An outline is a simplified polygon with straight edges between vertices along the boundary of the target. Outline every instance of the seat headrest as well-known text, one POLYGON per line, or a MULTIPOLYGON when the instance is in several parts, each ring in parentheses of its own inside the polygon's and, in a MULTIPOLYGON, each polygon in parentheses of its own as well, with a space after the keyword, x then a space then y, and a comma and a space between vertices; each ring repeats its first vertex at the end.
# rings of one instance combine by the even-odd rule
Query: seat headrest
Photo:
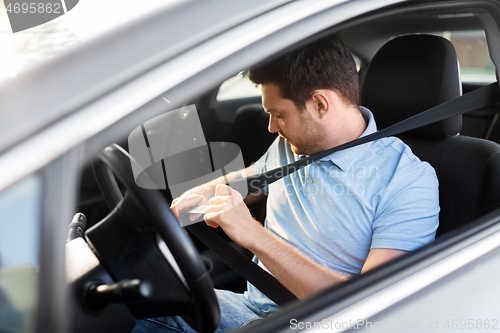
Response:
MULTIPOLYGON (((361 104, 371 110, 380 130, 400 121, 442 103, 461 96, 461 83, 457 57, 453 45, 445 38, 429 35, 408 35, 396 38, 386 43, 376 54, 369 65, 364 75, 360 91, 360 98, 361 104)), ((437 138, 455 136, 462 128, 462 116, 458 115, 430 125, 410 131, 406 134, 414 136, 437 138)))

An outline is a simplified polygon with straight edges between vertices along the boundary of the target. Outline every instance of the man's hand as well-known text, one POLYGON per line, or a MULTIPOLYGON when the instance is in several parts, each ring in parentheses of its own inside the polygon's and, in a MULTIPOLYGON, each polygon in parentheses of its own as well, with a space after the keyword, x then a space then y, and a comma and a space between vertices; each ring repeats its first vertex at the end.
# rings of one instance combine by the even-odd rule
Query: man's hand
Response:
MULTIPOLYGON (((176 216, 179 217, 179 214, 187 210, 200 205, 207 205, 210 198, 214 196, 215 192, 215 184, 208 183, 203 185, 198 186, 184 193, 179 197, 173 200, 170 207, 176 216)), ((189 215, 189 220, 194 221, 202 215, 198 213, 193 213, 189 215)))
MULTIPOLYGON (((177 198, 172 201, 171 208, 174 213, 178 217, 183 212, 194 207, 202 205, 208 205, 208 200, 216 195, 215 191, 217 184, 225 184, 226 182, 230 182, 249 176, 253 174, 253 165, 252 165, 244 169, 230 173, 224 176, 222 176, 207 183, 193 188, 187 191, 177 198)), ((199 213, 193 213, 189 215, 189 220, 194 221, 196 220, 202 215, 199 213)))
POLYGON ((209 200, 209 205, 205 210, 205 220, 207 224, 212 227, 221 226, 227 236, 240 245, 247 248, 257 239, 257 234, 263 228, 252 216, 244 202, 240 193, 225 185, 219 184, 216 188, 214 197, 209 200))

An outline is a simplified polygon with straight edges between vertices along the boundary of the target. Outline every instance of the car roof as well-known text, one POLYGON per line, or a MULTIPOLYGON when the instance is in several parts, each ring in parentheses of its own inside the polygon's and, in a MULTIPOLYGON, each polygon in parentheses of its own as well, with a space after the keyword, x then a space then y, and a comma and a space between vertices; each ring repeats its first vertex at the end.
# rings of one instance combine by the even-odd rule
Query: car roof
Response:
POLYGON ((282 0, 255 0, 234 2, 229 0, 208 0, 204 1, 182 1, 171 4, 124 26, 78 46, 25 73, 21 74, 14 80, 0 84, 0 152, 29 136, 95 99, 132 79, 136 76, 168 60, 202 42, 240 23, 290 1, 282 0))
MULTIPOLYGON (((0 82, 0 153, 99 97, 109 92, 144 72, 154 68, 202 42, 252 18, 290 2, 289 0, 248 0, 235 2, 230 0, 189 1, 185 0, 170 4, 132 22, 92 40, 77 46, 18 76, 15 80, 0 82), (134 40, 134 46, 130 45, 130 40, 134 40)), ((483 29, 478 17, 462 14, 467 10, 453 10, 440 13, 415 13, 390 17, 355 25, 343 31, 343 37, 353 52, 364 60, 369 61, 379 47, 394 36, 415 32, 428 32, 448 30, 466 30, 483 29)))

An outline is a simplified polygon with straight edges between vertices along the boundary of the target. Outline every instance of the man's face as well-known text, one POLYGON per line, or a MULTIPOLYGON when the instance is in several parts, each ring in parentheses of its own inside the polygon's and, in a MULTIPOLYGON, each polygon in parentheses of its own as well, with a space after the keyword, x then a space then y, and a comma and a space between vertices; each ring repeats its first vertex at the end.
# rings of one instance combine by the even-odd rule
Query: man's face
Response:
POLYGON ((300 111, 292 100, 281 97, 279 86, 272 84, 264 84, 262 87, 262 99, 264 108, 270 115, 269 125, 268 130, 272 133, 277 133, 287 140, 285 141, 290 144, 293 152, 300 155, 310 155, 315 153, 321 151, 320 145, 325 136, 325 132, 314 118, 312 114, 314 111, 311 103, 306 103, 306 108, 300 111))

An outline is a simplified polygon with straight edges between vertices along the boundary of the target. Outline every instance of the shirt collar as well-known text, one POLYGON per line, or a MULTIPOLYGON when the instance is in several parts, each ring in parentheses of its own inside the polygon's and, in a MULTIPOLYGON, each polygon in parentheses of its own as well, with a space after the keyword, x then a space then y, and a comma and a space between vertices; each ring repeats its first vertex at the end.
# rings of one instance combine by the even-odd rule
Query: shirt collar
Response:
MULTIPOLYGON (((320 159, 320 161, 331 161, 343 171, 346 172, 371 146, 372 142, 367 143, 350 148, 342 150, 332 154, 320 159)), ((377 131, 376 124, 373 115, 370 110, 366 108, 361 106, 360 109, 362 115, 367 123, 367 127, 360 137, 364 137, 377 131)))

